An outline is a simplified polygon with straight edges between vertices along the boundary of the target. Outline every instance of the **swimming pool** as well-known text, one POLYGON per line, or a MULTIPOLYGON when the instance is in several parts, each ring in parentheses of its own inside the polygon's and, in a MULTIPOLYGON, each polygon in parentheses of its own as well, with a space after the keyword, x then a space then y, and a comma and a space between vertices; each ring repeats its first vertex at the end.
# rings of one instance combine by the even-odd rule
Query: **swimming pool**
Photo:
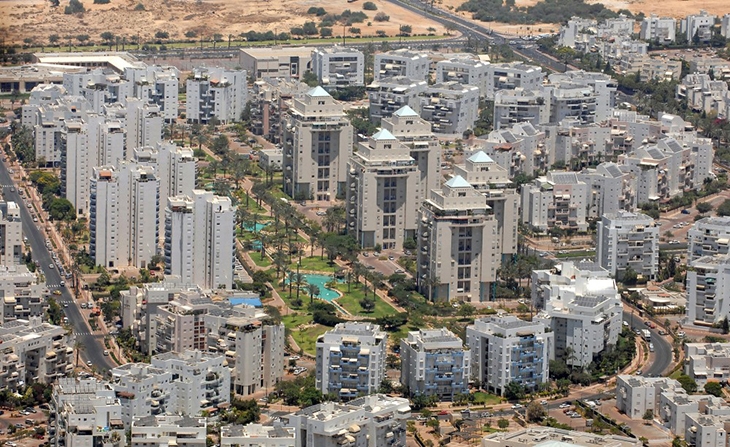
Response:
MULTIPOLYGON (((320 290, 319 296, 318 294, 316 298, 322 299, 326 301, 332 301, 340 297, 341 295, 338 291, 328 288, 324 285, 332 281, 332 276, 328 275, 310 274, 302 274, 307 284, 313 284, 318 286, 320 290)), ((306 284, 303 289, 306 290, 306 284)))
POLYGON ((235 305, 244 304, 256 307, 262 307, 262 301, 258 298, 249 298, 235 297, 231 297, 228 299, 231 305, 235 305))
POLYGON ((254 225, 246 224, 242 227, 248 231, 252 231, 256 233, 260 232, 260 231, 268 225, 268 223, 257 223, 254 225))

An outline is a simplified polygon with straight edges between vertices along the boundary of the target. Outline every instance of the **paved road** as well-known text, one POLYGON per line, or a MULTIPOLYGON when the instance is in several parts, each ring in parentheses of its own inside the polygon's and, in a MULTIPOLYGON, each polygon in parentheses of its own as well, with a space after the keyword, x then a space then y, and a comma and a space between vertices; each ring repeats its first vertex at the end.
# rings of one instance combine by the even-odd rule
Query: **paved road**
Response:
POLYGON ((648 329, 651 333, 651 341, 654 345, 655 351, 649 358, 649 363, 642 368, 642 375, 656 377, 661 376, 670 364, 673 358, 672 345, 662 336, 660 336, 657 330, 651 329, 644 324, 644 319, 638 316, 636 312, 633 313, 624 311, 623 320, 629 323, 632 328, 641 330, 648 329))
POLYGON ((31 247, 33 259, 38 261, 46 278, 46 282, 49 286, 56 286, 62 293, 57 299, 61 305, 68 303, 68 307, 63 308, 76 336, 76 340, 85 347, 80 355, 84 362, 91 361, 96 369, 105 372, 115 366, 108 356, 103 356, 104 347, 102 335, 92 335, 79 308, 72 295, 66 287, 61 287, 59 283, 66 278, 61 278, 57 268, 48 268, 54 261, 45 244, 45 236, 33 221, 33 217, 29 211, 24 201, 24 197, 9 187, 13 182, 5 164, 0 162, 0 183, 3 187, 3 194, 6 200, 18 203, 21 213, 23 233, 31 247))

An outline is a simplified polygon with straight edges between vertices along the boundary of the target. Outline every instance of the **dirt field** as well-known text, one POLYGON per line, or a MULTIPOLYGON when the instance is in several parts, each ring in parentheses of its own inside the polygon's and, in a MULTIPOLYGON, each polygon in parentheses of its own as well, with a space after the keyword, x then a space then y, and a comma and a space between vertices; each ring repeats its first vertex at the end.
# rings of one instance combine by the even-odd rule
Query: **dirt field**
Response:
MULTIPOLYGON (((101 42, 100 34, 106 31, 129 38, 138 34, 143 39, 151 39, 158 30, 170 32, 170 39, 183 39, 186 32, 192 30, 210 40, 214 34, 219 33, 227 40, 229 35, 236 37, 241 33, 253 30, 262 31, 289 32, 290 28, 301 25, 307 21, 319 22, 314 16, 305 14, 311 6, 324 7, 328 13, 340 13, 347 9, 354 11, 361 10, 364 0, 358 0, 352 3, 342 0, 335 2, 323 2, 315 0, 192 0, 186 1, 164 0, 112 0, 108 5, 94 5, 91 0, 81 0, 88 12, 81 15, 65 15, 62 10, 68 4, 68 0, 61 0, 61 7, 51 8, 49 0, 0 0, 0 35, 4 35, 6 42, 22 43, 24 38, 33 37, 36 44, 48 45, 48 36, 56 34, 61 37, 60 44, 67 45, 69 36, 72 44, 77 44, 75 36, 86 33, 93 42, 101 42), (140 3, 144 5, 145 11, 133 10, 140 3)), ((437 23, 428 21, 405 10, 379 0, 370 0, 378 6, 378 11, 364 11, 373 25, 368 26, 366 22, 353 25, 361 30, 362 36, 375 36, 378 30, 383 30, 389 35, 397 35, 400 25, 411 25, 413 34, 427 34, 430 27, 436 28, 436 34, 445 34, 445 29, 437 23), (371 19, 381 10, 390 16, 389 22, 376 22, 371 19)), ((332 32, 336 36, 342 36, 343 25, 335 25, 332 32)))

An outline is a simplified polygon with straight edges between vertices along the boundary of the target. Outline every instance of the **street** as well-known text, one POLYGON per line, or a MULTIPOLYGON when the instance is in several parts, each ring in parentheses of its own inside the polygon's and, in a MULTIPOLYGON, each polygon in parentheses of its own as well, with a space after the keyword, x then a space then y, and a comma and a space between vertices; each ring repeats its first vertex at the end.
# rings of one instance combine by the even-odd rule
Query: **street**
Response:
POLYGON ((60 286, 62 279, 57 268, 48 268, 55 263, 45 243, 46 238, 39 228, 34 224, 33 219, 16 184, 15 191, 10 191, 13 181, 5 163, 0 163, 0 183, 3 187, 3 195, 6 201, 14 201, 19 205, 24 236, 28 238, 34 260, 38 261, 45 277, 50 290, 52 285, 62 292, 56 298, 68 318, 76 339, 83 348, 80 356, 84 362, 91 361, 94 368, 104 373, 115 366, 108 356, 103 355, 104 350, 103 335, 93 335, 86 321, 68 288, 60 286), (63 307, 64 303, 68 303, 68 307, 63 307))
POLYGON ((673 357, 672 346, 664 337, 659 335, 657 329, 651 329, 643 323, 649 320, 639 317, 638 312, 631 312, 630 306, 624 306, 623 321, 628 322, 632 330, 639 330, 648 329, 651 334, 651 341, 654 345, 655 351, 649 355, 649 359, 642 369, 642 374, 645 376, 657 377, 662 376, 665 371, 669 366, 673 357))

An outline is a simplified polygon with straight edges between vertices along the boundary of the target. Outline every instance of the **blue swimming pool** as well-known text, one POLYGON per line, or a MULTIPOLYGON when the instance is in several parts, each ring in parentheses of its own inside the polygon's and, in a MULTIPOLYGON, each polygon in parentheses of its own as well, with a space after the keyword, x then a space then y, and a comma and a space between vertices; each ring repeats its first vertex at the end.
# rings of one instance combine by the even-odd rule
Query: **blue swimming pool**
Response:
MULTIPOLYGON (((318 286, 320 290, 320 294, 316 297, 328 301, 332 301, 340 297, 341 295, 338 291, 328 288, 324 285, 332 281, 332 276, 328 275, 312 274, 302 274, 307 284, 313 284, 318 286)), ((306 284, 304 288, 306 291, 306 284)))
POLYGON ((235 297, 231 297, 228 299, 231 305, 237 305, 244 304, 256 307, 262 307, 262 301, 258 298, 249 298, 235 297))
POLYGON ((251 231, 257 233, 259 232, 269 224, 267 223, 257 223, 254 225, 245 224, 244 227, 247 231, 251 231))

